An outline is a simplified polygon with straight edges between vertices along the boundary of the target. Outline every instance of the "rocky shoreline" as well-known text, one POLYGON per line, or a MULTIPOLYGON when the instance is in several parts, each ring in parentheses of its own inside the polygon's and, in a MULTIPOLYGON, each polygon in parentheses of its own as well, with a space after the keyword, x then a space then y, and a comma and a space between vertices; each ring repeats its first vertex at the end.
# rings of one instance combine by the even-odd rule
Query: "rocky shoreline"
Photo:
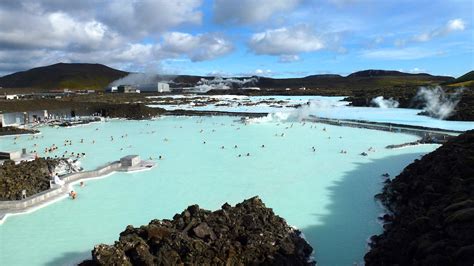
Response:
POLYGON ((448 141, 435 151, 407 166, 401 174, 391 181, 387 181, 382 193, 376 196, 390 212, 382 217, 385 223, 383 234, 371 237, 371 249, 365 256, 366 265, 472 265, 474 261, 474 129, 448 141))
POLYGON ((0 136, 14 135, 25 134, 32 134, 39 133, 39 131, 38 130, 28 129, 13 127, 0 127, 0 136))
POLYGON ((0 167, 0 200, 20 200, 22 196, 22 190, 26 190, 28 196, 50 189, 50 174, 54 169, 60 163, 60 159, 51 159, 39 158, 29 162, 24 161, 17 164, 10 160, 5 161, 0 167))
POLYGON ((92 251, 92 260, 88 260, 78 264, 83 266, 98 265, 255 265, 259 264, 270 265, 315 265, 315 261, 310 261, 313 250, 309 244, 301 237, 301 233, 287 224, 284 219, 274 214, 272 209, 266 207, 258 197, 253 197, 240 203, 233 207, 226 203, 221 209, 213 212, 201 209, 198 205, 190 206, 180 214, 176 214, 172 220, 153 220, 147 225, 136 228, 129 226, 120 235, 119 241, 112 245, 99 244, 92 251))
MULTIPOLYGON (((418 87, 411 88, 398 88, 395 90, 367 90, 353 91, 352 95, 344 99, 344 101, 349 101, 351 106, 369 107, 374 105, 371 102, 375 97, 382 96, 386 99, 391 98, 399 102, 399 108, 411 108, 420 109, 420 115, 429 115, 421 109, 424 103, 416 99, 418 87)), ((474 88, 470 87, 466 87, 463 91, 459 102, 453 112, 446 120, 459 121, 474 121, 474 88)), ((452 92, 454 88, 443 87, 447 92, 452 92)))

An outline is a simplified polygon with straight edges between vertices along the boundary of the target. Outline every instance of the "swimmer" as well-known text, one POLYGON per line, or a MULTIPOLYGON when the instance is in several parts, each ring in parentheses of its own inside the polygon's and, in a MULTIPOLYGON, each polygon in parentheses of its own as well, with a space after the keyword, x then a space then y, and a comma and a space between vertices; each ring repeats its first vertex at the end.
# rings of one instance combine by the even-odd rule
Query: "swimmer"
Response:
POLYGON ((226 147, 222 146, 221 145, 221 149, 224 149, 226 147))
POLYGON ((163 159, 162 155, 159 155, 159 160, 162 160, 163 159))
POLYGON ((238 157, 241 157, 241 154, 239 154, 238 157))
POLYGON ((203 144, 206 144, 206 141, 203 141, 203 144))
POLYGON ((246 156, 250 156, 250 153, 247 153, 246 156))
POLYGON ((80 183, 80 187, 85 187, 85 184, 82 180, 80 183))
POLYGON ((265 144, 264 146, 262 143, 261 148, 265 148, 265 144))
POLYGON ((76 199, 77 195, 77 193, 75 191, 71 190, 71 193, 70 191, 69 195, 73 200, 76 199))

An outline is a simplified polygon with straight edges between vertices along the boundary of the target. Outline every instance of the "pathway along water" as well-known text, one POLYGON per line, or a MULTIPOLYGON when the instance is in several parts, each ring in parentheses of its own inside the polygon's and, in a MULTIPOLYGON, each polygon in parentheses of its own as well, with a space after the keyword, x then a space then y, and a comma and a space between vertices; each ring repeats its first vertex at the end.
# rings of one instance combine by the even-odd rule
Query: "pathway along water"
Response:
POLYGON ((87 180, 103 177, 117 171, 122 172, 133 172, 137 171, 148 170, 154 167, 156 163, 152 161, 147 161, 139 160, 139 157, 135 155, 129 155, 120 160, 105 164, 105 165, 91 171, 85 171, 68 174, 59 179, 65 183, 62 185, 53 184, 50 189, 30 196, 22 200, 0 201, 0 225, 11 215, 16 215, 31 212, 54 202, 68 196, 69 192, 72 191, 72 185, 87 180), (134 163, 130 163, 126 162, 126 158, 130 156, 138 157, 138 161, 134 163))

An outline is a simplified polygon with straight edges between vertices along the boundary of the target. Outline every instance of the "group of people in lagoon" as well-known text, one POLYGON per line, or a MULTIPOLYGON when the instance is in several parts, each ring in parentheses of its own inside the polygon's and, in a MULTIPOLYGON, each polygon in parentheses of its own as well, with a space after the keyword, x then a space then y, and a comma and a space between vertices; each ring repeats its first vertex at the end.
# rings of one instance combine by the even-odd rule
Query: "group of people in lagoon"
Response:
MULTIPOLYGON (((61 156, 64 158, 66 157, 79 159, 87 155, 83 152, 70 152, 66 149, 61 156)), ((44 154, 53 153, 59 150, 59 148, 56 144, 52 144, 52 145, 44 149, 44 154)), ((73 141, 69 139, 65 139, 63 145, 64 147, 73 146, 73 141)), ((363 156, 367 156, 369 152, 375 152, 375 148, 371 147, 366 151, 359 154, 363 156)), ((77 199, 77 193, 73 190, 69 192, 69 196, 73 199, 77 199)), ((237 157, 244 157, 242 156, 250 157, 251 153, 249 152, 237 154, 237 157)), ((157 158, 152 156, 149 157, 150 160, 157 159, 161 160, 164 158, 163 155, 159 155, 157 158)), ((275 136, 280 137, 285 137, 285 132, 280 133, 275 133, 275 136)), ((28 140, 33 140, 45 137, 41 135, 42 136, 33 136, 28 140)), ((285 127, 286 130, 293 128, 293 123, 290 125, 285 127)), ((348 154, 347 150, 342 149, 340 152, 342 154, 348 154)), ((124 134, 119 137, 123 139, 128 137, 128 134, 124 134)), ((315 146, 311 146, 312 153, 317 151, 315 146)), ((155 134, 156 130, 145 132, 148 134, 155 134)), ((15 143, 21 137, 17 135, 14 139, 15 143)), ((82 137, 79 142, 82 144, 86 142, 82 137)), ((170 140, 166 137, 162 140, 167 143, 170 140)), ((327 132, 326 126, 322 128, 322 132, 327 132)), ((115 140, 114 136, 110 136, 110 142, 115 140)), ((233 147, 234 149, 238 149, 239 147, 236 143, 233 147)), ((261 144, 259 148, 266 148, 265 144, 261 144)), ((318 127, 315 125, 311 125, 312 130, 318 127)), ((198 133, 204 133, 205 129, 201 129, 198 133)), ((219 149, 225 149, 225 145, 221 145, 219 149)), ((306 122, 301 122, 301 126, 305 126, 306 122)), ((93 139, 90 143, 94 144, 97 142, 93 139)), ((212 132, 216 132, 216 128, 209 131, 212 132)), ((82 188, 84 186, 84 182, 80 182, 82 188)), ((201 123, 204 121, 200 120, 195 123, 201 123)), ((208 142, 205 140, 201 143, 205 144, 208 142)), ((132 146, 128 144, 127 148, 131 148, 132 146)), ((34 142, 35 149, 38 145, 34 142)), ((31 152, 36 154, 36 149, 31 152)), ((125 150, 121 146, 120 151, 125 150)), ((221 123, 220 126, 225 126, 225 124, 221 123)), ((237 127, 236 130, 240 130, 240 127, 237 127)), ((98 131, 99 127, 94 130, 98 131)), ((244 122, 244 126, 248 125, 244 122)), ((233 123, 231 126, 235 126, 233 123)), ((179 128, 183 128, 180 125, 179 128)), ((330 139, 330 136, 327 138, 330 139)), ((338 138, 342 138, 341 136, 338 138)))

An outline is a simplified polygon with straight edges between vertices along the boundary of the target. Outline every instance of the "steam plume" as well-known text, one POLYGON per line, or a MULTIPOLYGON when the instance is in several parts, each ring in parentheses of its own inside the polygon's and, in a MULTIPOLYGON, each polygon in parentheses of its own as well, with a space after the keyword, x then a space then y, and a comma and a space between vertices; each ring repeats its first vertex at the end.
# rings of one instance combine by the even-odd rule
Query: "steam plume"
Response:
POLYGON ((460 101, 463 89, 461 89, 451 94, 447 94, 441 87, 437 86, 438 87, 431 88, 421 87, 418 91, 415 99, 423 102, 425 106, 423 108, 430 116, 441 119, 444 119, 448 117, 453 113, 456 106, 460 101))
POLYGON ((383 96, 379 96, 377 97, 372 99, 371 102, 374 105, 380 108, 396 108, 399 106, 399 102, 393 99, 393 98, 386 99, 385 100, 383 96))

